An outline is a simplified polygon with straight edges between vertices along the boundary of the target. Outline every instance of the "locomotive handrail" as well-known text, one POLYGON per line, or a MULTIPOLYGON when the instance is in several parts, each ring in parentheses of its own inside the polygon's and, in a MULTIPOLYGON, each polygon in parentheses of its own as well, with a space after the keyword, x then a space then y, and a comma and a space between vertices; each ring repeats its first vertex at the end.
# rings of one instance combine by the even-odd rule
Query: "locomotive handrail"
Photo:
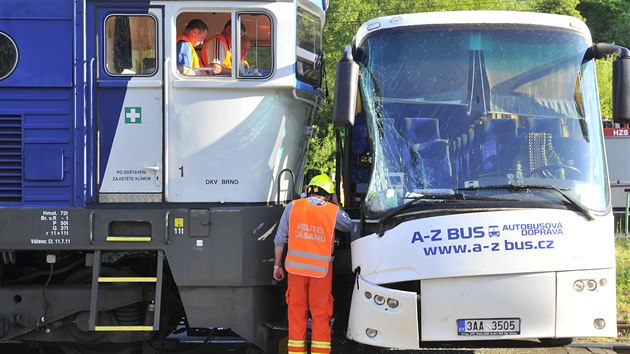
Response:
POLYGON ((88 220, 89 218, 89 243, 93 245, 95 243, 94 238, 94 212, 92 209, 89 213, 88 220))
MULTIPOLYGON (((169 141, 169 131, 168 127, 169 121, 169 87, 170 83, 169 78, 169 74, 170 66, 169 68, 170 58, 165 58, 164 63, 163 71, 164 75, 164 98, 163 96, 164 116, 163 128, 164 140, 165 142, 169 141)), ((165 172, 170 170, 168 164, 169 159, 165 158, 163 162, 164 171, 163 176, 163 184, 162 188, 165 201, 168 201, 168 173, 165 172)), ((164 156, 169 156, 168 144, 164 144, 164 156)), ((168 238, 167 241, 168 244, 168 238)))
POLYGON ((165 242, 167 245, 170 244, 169 227, 169 223, 170 211, 166 211, 165 216, 165 242))
POLYGON ((293 193, 295 186, 295 178, 293 173, 290 169, 286 168, 282 170, 281 170, 279 174, 278 173, 277 188, 277 204, 280 204, 280 187, 281 177, 284 172, 288 172, 291 176, 291 189, 290 187, 291 195, 291 200, 293 200, 293 193))
MULTIPOLYGON (((94 107, 95 75, 95 58, 91 58, 89 65, 89 89, 90 89, 88 114, 89 126, 92 134, 87 135, 94 137, 96 134, 95 130, 94 113, 94 107)), ((93 199, 96 193, 97 175, 92 172, 89 173, 93 174, 90 177, 90 194, 93 199)), ((95 146, 92 144, 88 144, 88 149, 93 150, 95 146)), ((93 157, 94 155, 94 151, 89 151, 93 157)), ((98 167, 98 158, 96 161, 98 167)), ((98 168, 95 170, 98 171, 98 168)))

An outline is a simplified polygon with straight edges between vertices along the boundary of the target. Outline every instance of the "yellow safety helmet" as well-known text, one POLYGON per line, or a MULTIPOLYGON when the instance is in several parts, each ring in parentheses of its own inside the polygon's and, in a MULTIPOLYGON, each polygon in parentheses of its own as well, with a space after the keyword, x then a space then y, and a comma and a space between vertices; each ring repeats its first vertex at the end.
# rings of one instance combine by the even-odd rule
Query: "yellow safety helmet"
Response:
POLYGON ((334 189, 334 184, 328 175, 324 174, 320 174, 312 178, 307 187, 307 193, 310 194, 327 195, 334 194, 335 190, 334 189))

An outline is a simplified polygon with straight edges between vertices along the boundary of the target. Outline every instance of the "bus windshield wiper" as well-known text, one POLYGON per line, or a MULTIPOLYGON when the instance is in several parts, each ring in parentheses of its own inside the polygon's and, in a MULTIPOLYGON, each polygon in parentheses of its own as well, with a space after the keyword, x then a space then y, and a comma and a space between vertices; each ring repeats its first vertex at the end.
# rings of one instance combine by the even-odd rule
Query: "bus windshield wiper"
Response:
POLYGON ((473 187, 460 189, 461 190, 483 190, 502 189, 506 189, 511 192, 525 191, 530 190, 554 190, 559 194, 576 210, 585 216, 590 221, 595 220, 591 213, 589 209, 576 199, 566 192, 567 189, 564 190, 552 185, 536 185, 514 184, 507 184, 505 185, 493 185, 473 187))
POLYGON ((428 195, 422 194, 411 197, 407 197, 404 199, 410 199, 409 201, 389 211, 382 216, 379 220, 379 224, 383 224, 394 216, 398 214, 412 206, 417 202, 423 200, 432 200, 439 199, 452 198, 456 194, 442 195, 428 195))
MULTIPOLYGON (((378 220, 378 224, 382 226, 386 222, 403 211, 414 205, 419 201, 426 200, 431 200, 449 198, 454 198, 455 194, 444 194, 440 195, 430 194, 421 194, 411 197, 405 197, 405 199, 410 199, 409 201, 395 208, 388 211, 378 220)), ((378 235, 382 237, 384 230, 381 226, 378 235)), ((457 194, 459 196, 464 196, 461 194, 457 194)))
POLYGON ((447 191, 442 191, 439 193, 414 193, 411 195, 404 198, 406 200, 410 200, 403 204, 387 212, 378 220, 378 224, 382 225, 395 216, 398 215, 405 210, 415 205, 420 201, 438 201, 440 202, 452 200, 490 200, 495 199, 490 197, 483 197, 467 196, 462 193, 455 193, 451 190, 447 191))

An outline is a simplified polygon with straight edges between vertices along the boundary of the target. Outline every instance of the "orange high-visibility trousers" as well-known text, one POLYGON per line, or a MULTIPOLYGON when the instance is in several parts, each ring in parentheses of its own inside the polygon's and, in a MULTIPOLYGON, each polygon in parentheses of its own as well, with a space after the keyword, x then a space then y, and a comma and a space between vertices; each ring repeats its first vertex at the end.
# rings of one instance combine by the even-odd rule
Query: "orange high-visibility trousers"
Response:
POLYGON ((332 278, 332 263, 327 274, 324 278, 316 278, 288 273, 286 299, 288 306, 288 354, 302 354, 306 353, 307 324, 309 311, 311 316, 311 353, 331 353, 331 333, 329 320, 333 313, 332 278))

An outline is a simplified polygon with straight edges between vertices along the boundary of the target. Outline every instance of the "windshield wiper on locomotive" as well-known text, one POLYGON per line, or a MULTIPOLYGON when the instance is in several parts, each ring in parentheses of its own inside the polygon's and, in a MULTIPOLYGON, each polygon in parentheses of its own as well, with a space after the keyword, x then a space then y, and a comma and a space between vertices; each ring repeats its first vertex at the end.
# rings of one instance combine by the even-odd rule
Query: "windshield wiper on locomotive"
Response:
POLYGON ((462 188, 458 190, 482 190, 505 189, 511 192, 515 192, 533 190, 554 190, 564 198, 574 209, 582 214, 590 221, 594 220, 594 218, 591 214, 589 209, 565 191, 570 189, 561 189, 552 185, 537 185, 515 184, 507 184, 505 185, 492 185, 462 188))

